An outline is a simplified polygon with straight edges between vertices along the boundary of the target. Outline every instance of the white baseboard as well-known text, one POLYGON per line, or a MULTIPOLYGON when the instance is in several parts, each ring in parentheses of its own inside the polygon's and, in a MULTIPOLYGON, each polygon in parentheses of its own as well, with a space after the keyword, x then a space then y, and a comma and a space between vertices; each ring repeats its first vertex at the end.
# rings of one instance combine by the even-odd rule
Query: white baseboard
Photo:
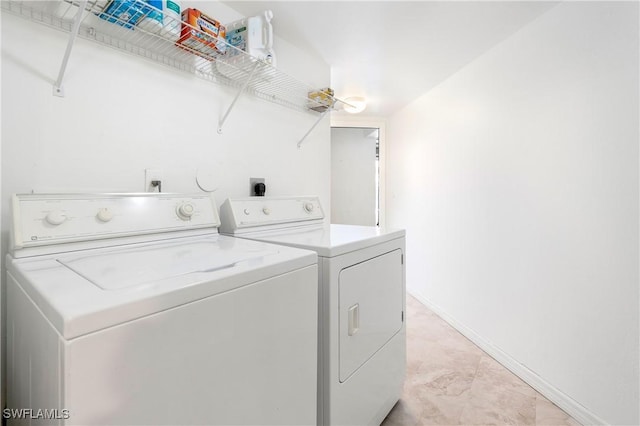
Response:
POLYGON ((566 412, 576 420, 584 425, 606 425, 607 423, 573 399, 558 389, 505 352, 482 337, 471 329, 447 314, 438 306, 433 304, 424 296, 416 292, 408 292, 414 297, 435 313, 497 361, 524 381, 537 391, 566 412))

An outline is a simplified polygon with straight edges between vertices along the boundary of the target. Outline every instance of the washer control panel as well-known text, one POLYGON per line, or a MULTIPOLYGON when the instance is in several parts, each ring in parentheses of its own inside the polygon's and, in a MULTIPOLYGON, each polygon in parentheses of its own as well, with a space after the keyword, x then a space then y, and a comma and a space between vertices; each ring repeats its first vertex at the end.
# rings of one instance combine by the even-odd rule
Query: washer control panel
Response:
POLYGON ((249 197, 228 199, 223 203, 220 210, 221 220, 220 232, 229 233, 235 233, 239 231, 248 229, 255 230, 272 228, 275 224, 280 228, 298 226, 303 224, 316 222, 321 223, 324 219, 324 214, 318 197, 249 197))
POLYGON ((141 194, 21 194, 13 196, 13 241, 16 248, 77 241, 88 241, 96 239, 202 228, 217 228, 220 223, 214 200, 210 194, 141 194))

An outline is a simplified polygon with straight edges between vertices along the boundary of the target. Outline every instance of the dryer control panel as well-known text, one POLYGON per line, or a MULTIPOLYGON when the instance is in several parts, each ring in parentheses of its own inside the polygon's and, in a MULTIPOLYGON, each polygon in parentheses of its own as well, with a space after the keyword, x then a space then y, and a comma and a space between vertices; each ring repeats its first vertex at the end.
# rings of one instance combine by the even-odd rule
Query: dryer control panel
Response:
POLYGON ((13 220, 12 239, 14 249, 71 242, 86 241, 116 237, 141 235, 206 228, 217 228, 220 223, 214 200, 210 194, 175 194, 142 193, 138 194, 18 194, 13 196, 13 220))
POLYGON ((220 231, 229 234, 238 234, 244 232, 274 229, 291 228, 305 225, 322 224, 325 217, 318 197, 308 196, 310 197, 252 197, 227 199, 220 208, 221 222, 220 231))

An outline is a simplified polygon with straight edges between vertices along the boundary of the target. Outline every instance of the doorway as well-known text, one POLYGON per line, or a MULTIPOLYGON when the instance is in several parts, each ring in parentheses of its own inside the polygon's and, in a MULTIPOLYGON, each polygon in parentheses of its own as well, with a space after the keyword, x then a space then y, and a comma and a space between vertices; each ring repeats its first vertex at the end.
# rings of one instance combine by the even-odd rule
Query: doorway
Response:
POLYGON ((346 124, 332 122, 331 135, 331 223, 368 226, 384 226, 384 142, 384 127, 376 123, 366 124, 346 124))

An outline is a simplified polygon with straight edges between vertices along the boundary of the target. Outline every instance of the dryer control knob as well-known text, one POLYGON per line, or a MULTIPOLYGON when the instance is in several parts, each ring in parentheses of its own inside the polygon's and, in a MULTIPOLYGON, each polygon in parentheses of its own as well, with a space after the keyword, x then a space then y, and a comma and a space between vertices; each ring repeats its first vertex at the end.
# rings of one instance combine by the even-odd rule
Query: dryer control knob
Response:
POLYGON ((58 210, 54 210, 54 211, 49 212, 45 218, 46 222, 52 225, 56 226, 61 224, 66 221, 67 217, 66 216, 63 212, 58 210))
POLYGON ((113 211, 111 209, 107 208, 100 208, 96 216, 102 222, 108 222, 113 219, 114 215, 113 211))
POLYGON ((308 213, 309 213, 313 212, 314 208, 314 207, 313 203, 309 202, 306 202, 304 205, 304 210, 308 213))
POLYGON ((271 212, 271 211, 268 207, 264 207, 262 210, 265 215, 269 215, 271 212))
POLYGON ((195 212, 195 209, 192 203, 184 203, 179 206, 178 207, 176 212, 180 219, 184 220, 188 220, 192 217, 195 212))

